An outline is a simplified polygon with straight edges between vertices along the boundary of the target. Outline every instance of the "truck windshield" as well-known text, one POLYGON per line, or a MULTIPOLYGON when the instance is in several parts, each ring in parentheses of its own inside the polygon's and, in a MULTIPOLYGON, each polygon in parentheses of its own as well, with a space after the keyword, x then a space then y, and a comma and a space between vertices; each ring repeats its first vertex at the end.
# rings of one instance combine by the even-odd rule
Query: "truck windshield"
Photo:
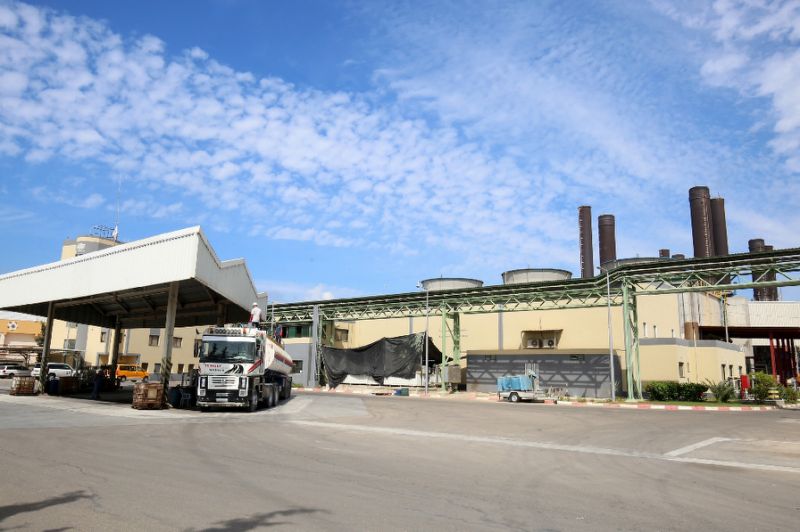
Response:
POLYGON ((207 341, 203 341, 200 357, 200 362, 252 362, 255 358, 255 350, 256 344, 252 342, 207 341))

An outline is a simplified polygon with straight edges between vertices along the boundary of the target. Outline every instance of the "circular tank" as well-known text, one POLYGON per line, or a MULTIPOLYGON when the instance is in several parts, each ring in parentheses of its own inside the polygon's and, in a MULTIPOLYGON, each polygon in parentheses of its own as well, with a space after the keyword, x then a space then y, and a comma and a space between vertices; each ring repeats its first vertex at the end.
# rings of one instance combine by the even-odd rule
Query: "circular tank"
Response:
POLYGON ((524 269, 510 270, 502 273, 503 284, 506 285, 541 282, 551 281, 566 280, 571 279, 572 273, 566 270, 549 268, 528 268, 524 269))
POLYGON ((427 291, 434 291, 454 289, 475 288, 483 287, 483 281, 475 279, 465 278, 447 278, 441 277, 421 281, 421 287, 427 291))

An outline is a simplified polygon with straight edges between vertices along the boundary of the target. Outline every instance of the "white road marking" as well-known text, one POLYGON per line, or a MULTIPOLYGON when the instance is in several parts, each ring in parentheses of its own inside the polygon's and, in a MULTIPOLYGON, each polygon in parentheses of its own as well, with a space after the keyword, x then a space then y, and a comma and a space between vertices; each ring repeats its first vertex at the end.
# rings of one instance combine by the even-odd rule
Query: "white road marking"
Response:
POLYGON ((698 459, 653 453, 588 446, 584 446, 531 441, 497 437, 472 436, 460 434, 435 432, 344 424, 325 422, 297 420, 287 421, 296 425, 329 429, 386 435, 441 439, 483 444, 502 445, 547 450, 654 460, 678 463, 711 465, 742 469, 800 474, 800 468, 774 465, 720 460, 698 459))
POLYGON ((665 453, 665 456, 672 457, 676 457, 685 454, 687 454, 698 449, 715 444, 720 442, 731 441, 730 438, 717 437, 713 437, 678 449, 665 453))

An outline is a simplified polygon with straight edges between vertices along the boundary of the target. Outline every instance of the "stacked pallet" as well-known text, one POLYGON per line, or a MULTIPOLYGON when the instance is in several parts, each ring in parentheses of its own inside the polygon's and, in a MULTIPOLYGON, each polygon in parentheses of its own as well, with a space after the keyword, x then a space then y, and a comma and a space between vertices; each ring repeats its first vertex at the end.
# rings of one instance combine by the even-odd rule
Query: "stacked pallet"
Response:
POLYGON ((35 384, 36 380, 34 377, 26 376, 15 376, 12 380, 12 384, 10 392, 10 395, 35 395, 35 384))
POLYGON ((164 388, 162 383, 140 383, 135 384, 134 391, 132 408, 139 409, 161 409, 164 405, 164 388))

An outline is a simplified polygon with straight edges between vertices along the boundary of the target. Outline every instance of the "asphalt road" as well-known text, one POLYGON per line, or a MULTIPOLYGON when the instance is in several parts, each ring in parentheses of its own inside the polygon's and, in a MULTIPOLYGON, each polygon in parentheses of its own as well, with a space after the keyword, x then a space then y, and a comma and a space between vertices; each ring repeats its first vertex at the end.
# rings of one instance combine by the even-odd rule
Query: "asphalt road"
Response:
POLYGON ((136 411, 125 405, 46 397, 25 398, 0 395, 0 530, 194 530, 239 531, 272 527, 297 530, 797 530, 800 519, 800 411, 753 412, 676 412, 578 408, 387 397, 299 394, 276 408, 251 414, 234 412, 136 411))

